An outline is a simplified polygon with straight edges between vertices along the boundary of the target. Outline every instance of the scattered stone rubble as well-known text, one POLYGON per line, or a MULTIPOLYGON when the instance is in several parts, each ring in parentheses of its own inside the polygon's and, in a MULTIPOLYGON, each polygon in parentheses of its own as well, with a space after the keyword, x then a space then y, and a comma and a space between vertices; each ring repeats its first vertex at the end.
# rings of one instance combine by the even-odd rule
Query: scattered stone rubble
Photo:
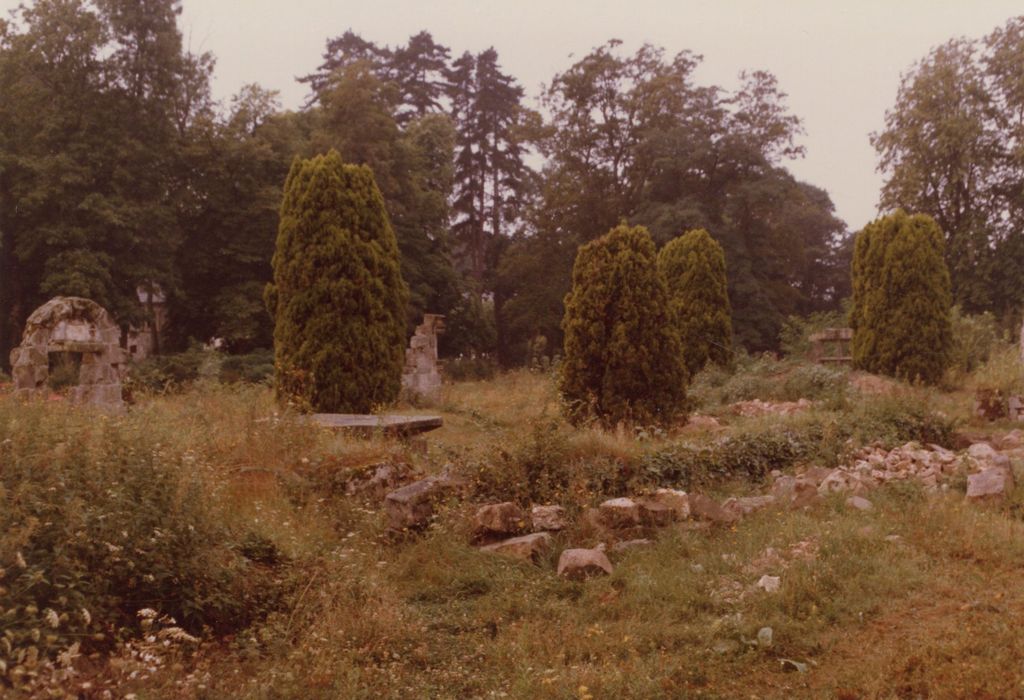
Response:
MULTIPOLYGON (((846 507, 864 512, 874 507, 864 495, 888 482, 913 481, 930 491, 948 490, 950 480, 956 475, 967 478, 967 501, 984 503, 1002 501, 1015 486, 1011 458, 1024 458, 1024 431, 1017 430, 1002 437, 997 443, 977 442, 959 454, 937 445, 906 444, 888 451, 877 443, 858 450, 846 464, 833 469, 812 466, 793 476, 776 471, 768 494, 726 498, 722 503, 708 496, 667 489, 636 496, 611 498, 579 515, 582 525, 602 540, 592 548, 567 548, 560 554, 557 574, 574 580, 613 573, 613 566, 606 553, 618 554, 651 544, 656 530, 667 527, 692 528, 733 525, 760 510, 772 507, 806 508, 833 494, 844 494, 846 507)), ((535 562, 554 545, 554 533, 568 528, 568 513, 559 505, 536 505, 527 511, 514 502, 480 505, 473 518, 474 535, 482 550, 535 562)), ((389 493, 384 499, 390 527, 394 530, 412 530, 428 525, 438 501, 452 495, 461 484, 448 473, 415 481, 389 493)), ((770 593, 778 589, 779 577, 765 573, 754 587, 770 593)), ((394 474, 380 466, 366 483, 376 487, 394 474)), ((734 591, 722 589, 726 598, 744 594, 742 585, 734 591)), ((812 547, 806 552, 789 552, 789 558, 815 555, 812 547)))
POLYGON ((809 408, 814 404, 810 400, 802 398, 794 402, 772 402, 756 399, 734 403, 730 407, 731 412, 742 417, 758 417, 766 415, 791 415, 809 408))

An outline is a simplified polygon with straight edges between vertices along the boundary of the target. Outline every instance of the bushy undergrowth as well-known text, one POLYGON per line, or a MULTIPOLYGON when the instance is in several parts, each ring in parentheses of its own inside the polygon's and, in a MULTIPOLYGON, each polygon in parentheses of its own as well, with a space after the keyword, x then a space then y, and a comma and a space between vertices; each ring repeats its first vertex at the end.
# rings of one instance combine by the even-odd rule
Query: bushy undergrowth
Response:
POLYGON ((736 368, 732 370, 710 366, 695 377, 689 390, 689 395, 692 405, 702 410, 754 398, 776 401, 793 401, 803 398, 820 401, 836 402, 841 400, 847 388, 846 373, 843 369, 801 361, 791 360, 779 361, 767 356, 754 357, 744 355, 737 357, 736 368))
POLYGON ((866 398, 841 410, 815 409, 788 417, 767 417, 731 431, 724 437, 707 436, 653 441, 650 445, 625 435, 596 430, 572 430, 555 420, 539 420, 520 436, 467 462, 463 467, 480 500, 513 500, 521 503, 566 502, 584 505, 603 497, 616 496, 658 486, 702 488, 736 478, 760 483, 771 471, 812 463, 830 467, 838 465, 854 447, 877 442, 890 448, 911 441, 953 446, 956 421, 928 408, 919 395, 910 390, 892 395, 866 398))
POLYGON ((497 361, 491 356, 464 356, 445 360, 443 364, 444 375, 452 381, 480 381, 493 379, 497 373, 499 368, 497 361))
POLYGON ((954 307, 951 315, 953 340, 951 354, 951 369, 962 377, 976 370, 987 362, 1000 345, 1000 334, 996 318, 990 311, 976 315, 964 314, 959 307, 954 307))
POLYGON ((1024 393, 1024 368, 1021 363, 1020 356, 1020 350, 1016 345, 1004 344, 995 348, 986 362, 977 369, 966 383, 971 388, 977 390, 985 390, 998 393, 1005 397, 1016 394, 1024 393))
POLYGON ((258 350, 242 355, 227 355, 195 347, 181 353, 152 356, 130 366, 126 384, 133 392, 137 390, 144 393, 165 393, 181 391, 202 377, 217 380, 223 383, 264 383, 272 378, 274 371, 273 350, 258 350))
MULTIPOLYGON (((235 524, 222 499, 226 481, 212 460, 217 436, 210 433, 211 416, 194 403, 185 415, 164 411, 158 420, 148 411, 118 417, 53 402, 23 403, 8 397, 0 401, 0 604, 4 634, 0 642, 0 676, 15 681, 30 675, 36 664, 70 649, 108 648, 114 642, 138 631, 138 611, 148 608, 173 617, 190 632, 238 630, 277 606, 288 588, 278 561, 252 556, 257 538, 235 524)), ((245 397, 230 403, 236 412, 245 397)))
POLYGON ((836 457, 841 446, 834 443, 840 433, 832 423, 814 422, 806 425, 780 428, 775 426, 727 437, 704 444, 682 443, 673 444, 645 455, 640 462, 640 471, 645 479, 657 485, 682 487, 689 489, 736 477, 760 482, 773 469, 786 469, 799 462, 829 456, 826 444, 835 447, 831 454, 836 457))
POLYGON ((839 328, 847 326, 849 313, 848 308, 840 311, 815 312, 805 317, 795 316, 789 316, 780 331, 780 346, 783 353, 788 357, 800 357, 808 355, 812 346, 810 336, 829 328, 839 328))
POLYGON ((864 400, 856 405, 845 420, 845 430, 860 444, 879 442, 889 447, 912 441, 928 444, 936 444, 946 447, 954 447, 955 433, 958 423, 956 419, 928 407, 927 399, 919 393, 907 390, 886 396, 880 396, 864 400))

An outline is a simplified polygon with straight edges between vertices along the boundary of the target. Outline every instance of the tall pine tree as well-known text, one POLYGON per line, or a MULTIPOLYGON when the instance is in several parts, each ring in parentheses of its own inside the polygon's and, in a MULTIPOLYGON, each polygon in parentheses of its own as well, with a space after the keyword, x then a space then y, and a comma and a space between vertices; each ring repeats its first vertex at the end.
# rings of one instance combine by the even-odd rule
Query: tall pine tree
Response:
POLYGON ((501 71, 496 50, 491 48, 476 56, 466 53, 454 62, 450 73, 452 113, 457 129, 452 230, 463 269, 474 279, 481 290, 494 282, 489 279, 497 263, 496 241, 508 231, 511 222, 516 219, 529 185, 529 171, 524 162, 524 146, 519 128, 526 114, 521 104, 524 92, 513 78, 501 71))

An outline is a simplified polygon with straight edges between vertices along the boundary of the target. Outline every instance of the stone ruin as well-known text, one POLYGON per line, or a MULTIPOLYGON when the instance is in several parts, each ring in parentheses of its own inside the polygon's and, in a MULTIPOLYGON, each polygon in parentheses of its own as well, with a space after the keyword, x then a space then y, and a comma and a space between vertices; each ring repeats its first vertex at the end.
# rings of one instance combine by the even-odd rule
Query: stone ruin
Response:
POLYGON ((29 316, 24 329, 21 345, 12 350, 10 357, 16 396, 46 396, 52 391, 51 378, 59 372, 71 385, 69 397, 72 402, 118 409, 123 407, 121 380, 125 355, 120 345, 121 331, 107 311, 95 302, 81 297, 56 297, 38 308, 29 316))
POLYGON ((439 400, 442 382, 438 361, 438 335, 444 332, 444 316, 436 314, 425 314, 423 322, 417 327, 406 351, 406 359, 402 377, 402 389, 412 398, 435 402, 439 400))
POLYGON ((809 339, 811 343, 811 360, 822 364, 831 363, 852 365, 853 361, 851 346, 854 331, 850 328, 827 328, 819 332, 811 335, 809 339))

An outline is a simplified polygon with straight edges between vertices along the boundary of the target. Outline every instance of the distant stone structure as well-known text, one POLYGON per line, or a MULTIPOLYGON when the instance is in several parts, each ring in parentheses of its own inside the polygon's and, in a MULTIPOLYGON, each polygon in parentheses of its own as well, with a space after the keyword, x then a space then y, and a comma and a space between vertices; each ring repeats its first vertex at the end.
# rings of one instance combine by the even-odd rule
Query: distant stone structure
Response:
POLYGON ((851 346, 854 331, 850 328, 827 328, 819 332, 811 335, 809 339, 811 343, 811 358, 816 362, 824 364, 829 363, 852 365, 853 361, 851 346))
POLYGON ((133 326, 128 328, 126 345, 127 352, 131 359, 138 361, 153 355, 160 354, 164 331, 168 323, 168 312, 166 295, 159 284, 151 283, 137 286, 136 295, 140 305, 146 312, 147 318, 140 327, 133 326))
POLYGON ((402 388, 410 397, 430 401, 439 401, 442 379, 438 363, 438 335, 444 332, 444 316, 436 314, 425 314, 423 322, 417 327, 406 351, 406 359, 402 377, 402 388))
POLYGON ((16 396, 44 396, 50 393, 51 372, 58 371, 78 378, 69 395, 72 402, 116 409, 123 408, 121 381, 125 355, 119 343, 121 332, 108 312, 93 301, 78 297, 56 297, 35 310, 26 322, 21 345, 13 349, 10 356, 16 396))

